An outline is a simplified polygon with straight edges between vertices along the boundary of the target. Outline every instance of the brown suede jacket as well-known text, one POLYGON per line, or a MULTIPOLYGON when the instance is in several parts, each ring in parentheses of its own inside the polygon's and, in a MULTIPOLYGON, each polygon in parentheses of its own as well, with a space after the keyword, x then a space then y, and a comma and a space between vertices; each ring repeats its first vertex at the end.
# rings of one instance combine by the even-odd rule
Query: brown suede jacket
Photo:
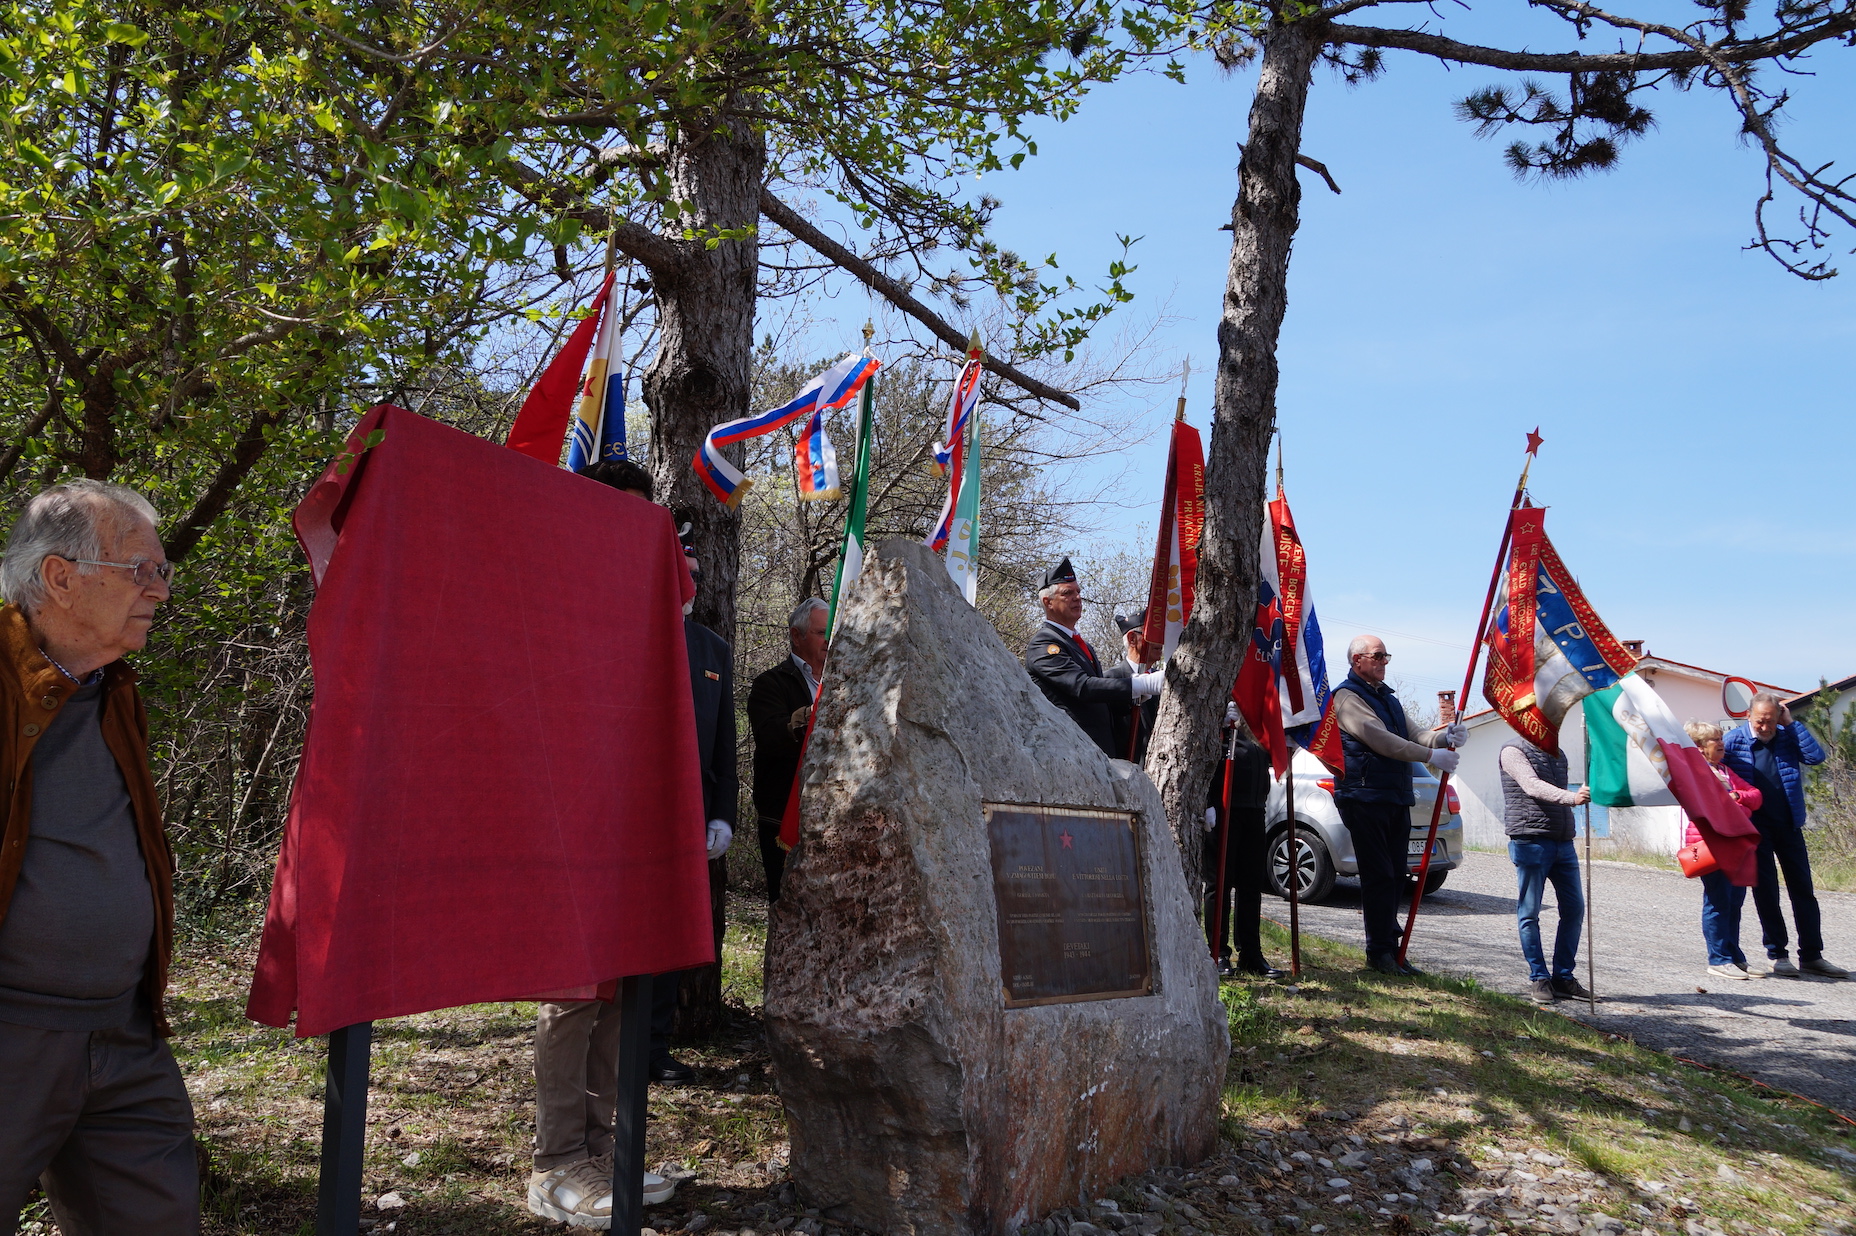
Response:
MULTIPOLYGON (((73 691, 72 683, 43 655, 21 610, 10 602, 0 608, 0 775, 5 777, 5 794, 0 804, 0 922, 4 918, 23 863, 31 822, 31 757, 37 739, 73 691)), ((105 667, 101 723, 104 739, 121 771, 130 797, 156 910, 155 940, 143 982, 160 1035, 170 1033, 162 1007, 173 944, 173 857, 165 834, 148 756, 148 722, 135 686, 136 672, 120 660, 105 667)))

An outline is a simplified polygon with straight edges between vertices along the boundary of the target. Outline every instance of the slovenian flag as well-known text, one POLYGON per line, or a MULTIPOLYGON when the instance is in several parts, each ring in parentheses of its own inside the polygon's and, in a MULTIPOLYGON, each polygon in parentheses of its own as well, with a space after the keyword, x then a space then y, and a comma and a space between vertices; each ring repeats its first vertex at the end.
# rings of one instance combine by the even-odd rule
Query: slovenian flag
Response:
POLYGON ((800 419, 844 407, 849 404, 881 365, 874 357, 850 353, 810 381, 792 400, 774 409, 725 423, 710 430, 692 463, 703 484, 725 505, 735 507, 752 483, 721 454, 724 448, 771 433, 800 419))
POLYGON ((1306 556, 1284 494, 1279 490, 1277 498, 1265 504, 1259 564, 1258 606, 1251 636, 1232 695, 1251 732, 1270 753, 1274 774, 1281 778, 1290 766, 1289 740, 1314 754, 1336 772, 1345 767, 1342 745, 1326 671, 1323 640, 1307 586, 1306 556))
POLYGON ((983 365, 983 350, 976 331, 971 338, 966 362, 953 387, 944 425, 945 441, 934 444, 933 453, 937 470, 949 478, 949 486, 942 510, 924 543, 933 551, 940 552, 946 548, 950 539, 966 473, 965 456, 968 427, 980 400, 983 365))
POLYGON ((1759 836, 1755 827, 1653 688, 1638 675, 1631 672, 1609 687, 1588 694, 1583 701, 1588 757, 1588 779, 1594 803, 1606 806, 1680 805, 1701 832, 1721 869, 1736 886, 1751 887, 1757 883, 1755 859, 1759 836))
POLYGON ((1544 532, 1544 507, 1519 507, 1509 512, 1510 550, 1495 602, 1495 617, 1484 637, 1490 648, 1483 695, 1514 730, 1543 751, 1558 752, 1560 725, 1572 706, 1595 691, 1607 690, 1635 668, 1638 659, 1618 642, 1587 601, 1544 532))
POLYGON ((795 445, 795 472, 800 500, 811 501, 836 500, 842 496, 836 452, 826 433, 822 410, 815 410, 795 445))

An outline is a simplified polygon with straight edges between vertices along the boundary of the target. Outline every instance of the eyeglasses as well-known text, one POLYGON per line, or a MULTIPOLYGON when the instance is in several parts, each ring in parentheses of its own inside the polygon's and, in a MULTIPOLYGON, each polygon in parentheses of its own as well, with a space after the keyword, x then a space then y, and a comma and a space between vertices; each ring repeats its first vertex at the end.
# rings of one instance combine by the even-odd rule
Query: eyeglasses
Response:
POLYGON ((1383 652, 1368 654, 1360 654, 1366 659, 1378 662, 1388 662, 1391 658, 1391 653, 1383 652))
POLYGON ((147 588, 158 578, 164 585, 171 585, 175 575, 175 565, 169 561, 156 562, 144 558, 131 563, 122 563, 98 560, 66 559, 76 564, 109 567, 130 571, 136 587, 147 588))

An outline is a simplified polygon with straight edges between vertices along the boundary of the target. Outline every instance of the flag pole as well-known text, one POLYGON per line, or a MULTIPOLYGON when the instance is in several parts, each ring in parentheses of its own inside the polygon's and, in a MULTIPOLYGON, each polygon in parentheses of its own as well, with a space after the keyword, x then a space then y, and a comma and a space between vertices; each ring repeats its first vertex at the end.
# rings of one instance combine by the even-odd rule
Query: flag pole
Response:
POLYGON ((1582 758, 1582 784, 1588 795, 1584 808, 1585 893, 1586 913, 1586 948, 1588 964, 1588 1000, 1590 1011, 1595 1015, 1596 1007, 1595 985, 1594 930, 1595 921, 1592 894, 1592 837, 1589 788, 1590 763, 1589 738, 1583 707, 1580 707, 1582 758))
MULTIPOLYGON (((1180 389, 1176 404, 1175 423, 1184 421, 1187 397, 1187 386, 1190 374, 1190 360, 1189 355, 1182 361, 1180 389)), ((1135 761, 1141 726, 1141 702, 1135 701, 1131 703, 1131 731, 1127 759, 1131 762, 1135 761)), ((1173 469, 1174 453, 1174 440, 1169 436, 1168 445, 1168 470, 1173 469)), ((1156 547, 1156 557, 1169 551, 1164 541, 1165 528, 1161 528, 1163 543, 1156 547)), ((1151 654, 1143 634, 1141 651, 1143 658, 1151 654)), ((1175 508, 1173 537, 1177 539, 1177 506, 1175 508)))
MULTIPOLYGON (((1523 499, 1531 465, 1542 442, 1537 428, 1527 436, 1528 445, 1524 463, 1511 503, 1510 516, 1505 523, 1480 618, 1474 636, 1456 713, 1461 716, 1469 698, 1491 611, 1512 536, 1512 512, 1519 508, 1523 499)), ((1446 771, 1440 776, 1424 850, 1397 956, 1399 963, 1405 961, 1423 894, 1450 776, 1446 771)))
POLYGON ((1224 764, 1223 817, 1219 840, 1215 887, 1217 891, 1217 905, 1214 917, 1214 938, 1211 951, 1214 962, 1219 961, 1225 938, 1225 925, 1229 892, 1226 875, 1229 838, 1231 827, 1231 805, 1233 769, 1237 729, 1234 723, 1228 727, 1224 764))
MULTIPOLYGON (((1284 780, 1289 866, 1287 883, 1290 914, 1291 956, 1291 980, 1299 983, 1300 971, 1299 924, 1300 843, 1294 806, 1294 750, 1285 732, 1285 745, 1288 749, 1288 766, 1284 780)), ((1276 473, 1277 499, 1286 501, 1283 459, 1283 438, 1279 425, 1275 428, 1278 456, 1276 473)))

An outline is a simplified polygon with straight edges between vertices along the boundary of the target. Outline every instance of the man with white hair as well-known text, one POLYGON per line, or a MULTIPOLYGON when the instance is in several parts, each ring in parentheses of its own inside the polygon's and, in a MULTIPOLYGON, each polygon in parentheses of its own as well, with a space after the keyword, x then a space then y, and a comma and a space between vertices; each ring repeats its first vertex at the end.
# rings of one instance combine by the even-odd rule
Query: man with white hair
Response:
POLYGON ((1826 754, 1807 728, 1793 719, 1787 704, 1773 692, 1754 694, 1746 720, 1725 736, 1723 763, 1761 793, 1761 803, 1750 815, 1761 836, 1757 854, 1758 883, 1752 892, 1772 975, 1796 978, 1802 973, 1835 980, 1848 977, 1847 971, 1824 959, 1820 907, 1816 898, 1808 850, 1802 829, 1806 821, 1803 767, 1822 763, 1826 754), (1794 963, 1789 956, 1790 942, 1778 888, 1781 870, 1796 924, 1799 959, 1794 963))
POLYGON ((788 618, 789 656, 754 678, 745 707, 755 744, 753 793, 758 821, 759 842, 770 902, 778 899, 785 857, 777 836, 800 764, 807 719, 818 692, 829 639, 829 605, 818 597, 807 597, 796 606, 788 618))
POLYGON ((1349 674, 1336 688, 1333 698, 1346 766, 1331 795, 1353 842, 1360 882, 1368 967, 1385 974, 1419 975, 1421 971, 1396 956, 1402 935, 1397 911, 1407 882, 1407 846, 1412 830, 1411 809, 1415 802, 1411 763, 1426 763, 1444 772, 1454 772, 1460 758, 1454 749, 1466 739, 1466 727, 1458 721, 1415 740, 1410 735, 1403 706, 1385 680, 1390 655, 1379 637, 1364 634, 1353 639, 1348 648, 1349 674))
POLYGON ((1134 703, 1159 694, 1164 681, 1164 670, 1115 677, 1105 673, 1093 650, 1077 629, 1083 606, 1079 583, 1068 556, 1046 573, 1038 595, 1046 620, 1033 634, 1024 653, 1024 667, 1049 701, 1067 714, 1104 753, 1114 758, 1127 759, 1126 730, 1134 703))
POLYGON ((147 719, 123 655, 144 648, 158 606, 168 599, 172 570, 156 532, 155 508, 132 490, 93 479, 54 485, 33 499, 14 524, 0 568, 0 679, 0 753, 9 787, 0 820, 0 1230, 11 1231, 34 1183, 44 1190, 60 1230, 71 1236, 135 1231, 163 1236, 199 1231, 198 1181, 191 1105, 172 1052, 162 1005, 173 941, 172 859, 148 762, 147 719))

